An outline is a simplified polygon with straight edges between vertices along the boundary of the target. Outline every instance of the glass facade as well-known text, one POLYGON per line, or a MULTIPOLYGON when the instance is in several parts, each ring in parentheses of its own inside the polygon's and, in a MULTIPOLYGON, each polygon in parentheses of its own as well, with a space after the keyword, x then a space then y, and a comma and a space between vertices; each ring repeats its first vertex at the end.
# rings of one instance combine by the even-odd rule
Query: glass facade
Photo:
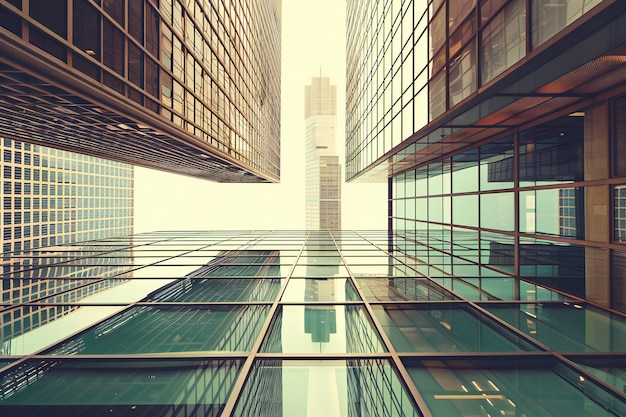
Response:
MULTIPOLYGON (((120 284, 83 297, 63 297, 71 293, 60 287, 27 300, 13 300, 0 303, 0 320, 4 328, 25 312, 68 308, 63 316, 25 328, 21 335, 3 333, 0 367, 0 412, 3 416, 44 414, 55 416, 93 415, 210 416, 296 416, 309 415, 356 416, 464 416, 473 415, 618 416, 626 414, 626 403, 623 397, 626 342, 626 319, 580 299, 511 277, 453 278, 434 272, 446 266, 433 262, 428 271, 396 246, 401 237, 383 232, 216 231, 212 232, 157 232, 56 246, 54 256, 63 255, 63 264, 74 265, 76 273, 90 279, 102 278, 102 271, 94 271, 90 265, 97 259, 107 260, 111 273, 107 280, 120 284)), ((68 280, 55 274, 55 265, 40 262, 53 254, 43 248, 21 253, 22 271, 3 274, 3 282, 19 278, 40 284, 68 280)), ((433 236, 432 247, 414 246, 412 250, 432 253, 432 259, 442 259, 433 236)))
POLYGON ((0 135, 43 145, 56 146, 114 160, 227 182, 275 182, 279 181, 281 2, 276 0, 251 3, 247 1, 121 0, 117 1, 3 0, 0 4, 0 90, 1 100, 0 135))
POLYGON ((624 174, 625 129, 624 49, 626 38, 618 29, 626 23, 626 4, 612 1, 458 0, 388 1, 374 3, 348 2, 346 171, 348 179, 367 181, 389 181, 390 230, 396 236, 395 247, 427 277, 452 284, 456 292, 476 300, 507 294, 534 299, 536 292, 521 293, 521 287, 511 287, 512 278, 522 279, 528 286, 541 285, 623 312, 624 174))
POLYGON ((2 251, 6 256, 9 252, 114 236, 127 235, 133 232, 133 168, 129 165, 3 138, 0 142, 1 161, 3 186, 0 192, 2 199, 2 251))

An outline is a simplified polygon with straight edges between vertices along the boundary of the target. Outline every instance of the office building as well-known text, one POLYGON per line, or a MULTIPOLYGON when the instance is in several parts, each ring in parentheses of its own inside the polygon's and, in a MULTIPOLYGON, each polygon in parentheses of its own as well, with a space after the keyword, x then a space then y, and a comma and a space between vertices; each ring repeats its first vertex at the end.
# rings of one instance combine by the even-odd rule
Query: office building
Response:
POLYGON ((125 0, 70 1, 66 0, 1 0, 0 5, 0 136, 152 168, 224 182, 275 182, 279 181, 281 1, 277 0, 254 2, 239 1, 125 0))
POLYGON ((133 234, 133 167, 125 164, 4 138, 0 143, 2 158, 3 185, 2 190, 2 253, 6 256, 35 248, 73 243, 81 241, 133 234))
MULTIPOLYGON (((624 66, 626 50, 626 3, 612 0, 550 1, 524 0, 497 1, 446 1, 422 2, 348 2, 347 103, 347 176, 356 181, 389 181, 390 229, 399 234, 397 245, 425 274, 442 280, 459 276, 480 285, 495 278, 517 277, 580 296, 598 305, 626 312, 626 249, 623 236, 622 190, 626 182, 625 145, 626 72, 624 66)), ((519 300, 527 296, 518 290, 519 300)))
POLYGON ((305 222, 307 230, 341 230, 341 184, 342 180, 341 167, 337 150, 336 125, 336 86, 330 84, 329 77, 313 77, 310 85, 305 86, 305 222))
MULTIPOLYGON (((85 257, 75 262, 68 262, 59 246, 84 241, 133 234, 133 167, 126 164, 40 146, 4 138, 0 142, 0 152, 2 159, 3 186, 0 192, 2 201, 2 257, 0 261, 4 274, 14 274, 15 279, 3 279, 0 291, 1 303, 23 303, 59 293, 57 301, 76 301, 120 283, 120 273, 125 271, 128 254, 122 259, 123 263, 115 263, 104 257, 87 258, 89 249, 85 248, 85 257), (39 268, 25 278, 18 274, 26 265, 39 268), (31 259, 31 250, 39 250, 45 254, 31 259), (104 278, 117 274, 119 280, 111 281, 104 278), (84 279, 85 275, 99 279, 84 279)), ((35 306, 16 316, 3 319, 0 327, 1 349, 7 355, 15 347, 10 342, 25 333, 68 314, 75 307, 66 306, 35 306)))
MULTIPOLYGON (((626 413, 624 365, 626 318, 574 297, 514 278, 495 278, 490 286, 452 276, 441 284, 416 270, 413 260, 389 244, 392 234, 370 231, 238 231, 190 232, 156 232, 87 242, 90 256, 128 265, 134 277, 127 283, 79 300, 66 301, 54 295, 2 304, 2 321, 41 307, 72 306, 71 313, 12 340, 13 351, 0 355, 0 413, 4 416, 31 415, 66 416, 114 414, 120 416, 427 416, 463 417, 477 415, 612 417, 626 413), (523 303, 515 301, 516 287, 526 294, 523 303)), ((85 254, 85 243, 59 246, 68 263, 77 263, 85 254)), ((35 276, 42 267, 25 262, 21 272, 3 274, 3 280, 35 276)), ((24 261, 46 255, 45 248, 29 251, 24 261)))

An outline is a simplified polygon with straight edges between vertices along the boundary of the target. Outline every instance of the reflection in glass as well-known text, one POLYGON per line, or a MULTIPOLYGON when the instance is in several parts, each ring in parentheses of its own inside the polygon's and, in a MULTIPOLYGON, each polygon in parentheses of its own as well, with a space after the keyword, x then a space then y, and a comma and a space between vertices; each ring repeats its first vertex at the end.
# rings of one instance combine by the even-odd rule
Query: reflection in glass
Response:
POLYGON ((565 116, 526 130, 520 133, 519 142, 519 170, 520 186, 530 186, 565 183, 584 180, 584 117, 575 117, 565 116))
MULTIPOLYGON (((579 296, 584 297, 586 285, 585 278, 585 265, 586 259, 584 246, 534 239, 520 238, 519 252, 520 276, 535 283, 579 296)), ((511 263, 513 259, 513 245, 508 247, 511 263)), ((502 246, 499 251, 502 256, 508 249, 502 246)))
POLYGON ((52 351, 53 354, 125 354, 175 352, 228 352, 249 351, 257 338, 270 307, 259 305, 246 306, 214 306, 206 307, 162 306, 142 306, 134 307, 105 321, 79 336, 65 342, 59 347, 52 351))
POLYGON ((286 353, 357 353, 380 352, 386 351, 378 335, 366 317, 361 305, 316 305, 298 306, 284 305, 280 310, 267 338, 261 348, 261 352, 286 353))
POLYGON ((330 278, 304 279, 292 278, 289 282, 282 297, 282 302, 322 302, 345 301, 361 301, 347 278, 330 278))
POLYGON ((626 334, 626 321, 623 317, 619 316, 571 302, 566 301, 562 303, 529 303, 512 306, 489 304, 482 305, 485 309, 540 342, 552 350, 570 352, 598 351, 605 352, 621 352, 626 351, 626 340, 622 335, 626 334))
POLYGON ((315 361, 261 360, 254 364, 234 414, 239 417, 276 416, 292 417, 311 416, 363 416, 416 417, 421 415, 407 394, 407 390, 387 360, 363 360, 335 361, 331 360, 315 361))
POLYGON ((163 417, 177 415, 218 416, 222 410, 240 370, 240 361, 223 360, 207 361, 186 361, 160 360, 156 361, 85 362, 81 361, 30 361, 12 371, 2 379, 0 398, 0 414, 4 417, 42 416, 53 417, 114 415, 119 416, 146 416, 163 417))
POLYGON ((601 380, 616 388, 619 392, 626 392, 626 363, 623 358, 581 358, 576 360, 577 364, 579 365, 601 380))
POLYGON ((506 352, 522 350, 518 345, 520 341, 513 342, 503 336, 504 328, 497 330, 487 317, 481 317, 476 314, 472 314, 464 308, 446 308, 443 304, 440 308, 418 309, 408 307, 389 305, 381 306, 377 305, 372 307, 376 315, 396 350, 400 352, 454 352, 459 351, 482 352, 497 351, 506 352))
POLYGON ((262 279, 204 278, 186 278, 177 281, 148 297, 148 301, 171 302, 269 302, 274 300, 280 288, 281 280, 266 278, 262 279))
POLYGON ((435 361, 427 360, 410 364, 407 368, 411 378, 427 404, 433 416, 459 417, 474 416, 506 416, 585 417, 612 417, 616 415, 590 399, 575 384, 582 384, 580 380, 571 381, 564 378, 552 369, 547 361, 518 361, 509 359, 498 361, 491 359, 487 361, 475 361, 455 360, 435 361))
POLYGON ((457 298, 441 287, 430 280, 425 278, 402 278, 398 277, 388 278, 357 278, 357 282, 368 301, 437 301, 454 299, 457 298))

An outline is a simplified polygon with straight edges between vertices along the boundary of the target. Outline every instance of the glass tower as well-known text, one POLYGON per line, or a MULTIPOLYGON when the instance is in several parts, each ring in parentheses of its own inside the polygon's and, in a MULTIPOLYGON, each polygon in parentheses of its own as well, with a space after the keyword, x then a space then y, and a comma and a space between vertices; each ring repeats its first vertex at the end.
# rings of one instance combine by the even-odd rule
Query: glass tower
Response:
POLYGON ((281 1, 277 0, 260 1, 108 0, 84 1, 58 0, 1 0, 0 8, 0 135, 41 145, 52 146, 128 163, 224 182, 279 182, 281 1))
MULTIPOLYGON (((355 181, 389 181, 391 230, 398 234, 396 243, 418 267, 439 280, 462 278, 458 285, 489 287, 513 276, 582 297, 598 305, 624 311, 625 288, 623 232, 623 188, 626 178, 623 155, 626 150, 624 50, 626 37, 620 29, 626 21, 626 3, 596 0, 418 1, 401 2, 389 0, 374 4, 348 1, 347 175, 355 181)), ((530 292, 515 295, 520 300, 534 297, 530 292)))

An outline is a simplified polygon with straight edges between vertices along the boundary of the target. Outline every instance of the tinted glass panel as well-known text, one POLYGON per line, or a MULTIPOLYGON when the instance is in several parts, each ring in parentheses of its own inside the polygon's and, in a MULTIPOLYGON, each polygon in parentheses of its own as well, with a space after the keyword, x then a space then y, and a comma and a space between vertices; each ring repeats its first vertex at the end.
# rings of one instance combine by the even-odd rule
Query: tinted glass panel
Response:
POLYGON ((51 353, 58 354, 127 354, 142 353, 220 351, 225 352, 250 350, 257 337, 269 309, 269 306, 213 306, 209 308, 138 306, 100 324, 78 337, 65 342, 51 353))
POLYGON ((48 416, 94 416, 107 415, 130 416, 143 415, 162 416, 171 414, 218 416, 226 401, 241 367, 239 361, 183 361, 161 360, 156 361, 90 362, 75 361, 71 362, 56 361, 28 362, 3 378, 2 385, 5 390, 12 389, 12 395, 6 395, 0 401, 0 412, 5 416, 43 415, 48 416))

